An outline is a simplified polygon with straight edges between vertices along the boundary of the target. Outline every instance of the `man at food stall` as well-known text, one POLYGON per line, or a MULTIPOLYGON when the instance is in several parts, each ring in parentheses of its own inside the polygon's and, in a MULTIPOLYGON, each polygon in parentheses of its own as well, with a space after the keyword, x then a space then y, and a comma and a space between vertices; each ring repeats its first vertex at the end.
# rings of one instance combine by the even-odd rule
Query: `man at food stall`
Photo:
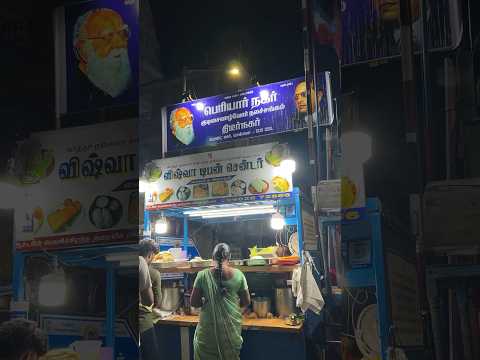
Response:
POLYGON ((7 321, 0 325, 0 359, 5 360, 37 360, 41 356, 45 354, 47 346, 47 341, 46 337, 34 322, 22 319, 14 319, 16 320, 7 321))
POLYGON ((161 283, 161 275, 159 271, 152 267, 151 263, 149 266, 149 272, 152 284, 152 289, 154 297, 153 304, 153 309, 159 309, 160 307, 161 302, 162 298, 161 283))
POLYGON ((141 359, 146 360, 155 359, 158 354, 158 343, 156 338, 153 320, 152 308, 154 304, 154 294, 148 266, 151 262, 158 251, 158 249, 152 240, 142 240, 139 244, 139 296, 140 300, 139 305, 139 317, 140 347, 141 359))
POLYGON ((213 253, 213 258, 216 262, 215 268, 200 271, 195 280, 191 298, 191 306, 196 307, 201 307, 200 318, 194 335, 194 360, 214 360, 218 359, 229 360, 239 360, 243 340, 241 335, 242 327, 242 313, 241 308, 246 306, 251 302, 245 275, 239 270, 229 266, 230 252, 229 246, 223 242, 215 246, 213 253))

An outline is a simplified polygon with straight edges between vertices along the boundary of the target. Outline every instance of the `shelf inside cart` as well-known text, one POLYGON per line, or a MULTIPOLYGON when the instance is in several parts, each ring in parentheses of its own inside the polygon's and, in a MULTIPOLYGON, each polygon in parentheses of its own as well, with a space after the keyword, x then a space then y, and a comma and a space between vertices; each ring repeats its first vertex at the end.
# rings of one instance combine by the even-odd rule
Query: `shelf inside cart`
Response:
MULTIPOLYGON (((261 273, 287 273, 292 272, 300 265, 268 265, 264 266, 232 266, 238 269, 245 273, 250 273, 254 272, 261 273)), ((152 263, 152 266, 156 268, 160 273, 167 273, 171 274, 178 273, 196 273, 206 268, 204 267, 198 267, 194 268, 190 267, 163 268, 158 266, 158 264, 152 263)))

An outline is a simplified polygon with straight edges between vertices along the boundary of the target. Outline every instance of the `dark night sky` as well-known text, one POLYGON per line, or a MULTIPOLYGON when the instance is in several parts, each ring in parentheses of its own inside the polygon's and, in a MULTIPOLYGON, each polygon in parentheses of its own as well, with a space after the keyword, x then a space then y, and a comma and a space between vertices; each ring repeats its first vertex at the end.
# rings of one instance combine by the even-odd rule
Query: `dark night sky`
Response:
POLYGON ((294 77, 303 74, 303 63, 301 5, 299 0, 280 1, 270 0, 259 1, 247 0, 236 2, 215 0, 205 1, 176 0, 178 1, 150 1, 159 39, 163 71, 168 79, 179 75, 183 66, 197 67, 221 66, 234 59, 239 59, 262 84, 294 77))

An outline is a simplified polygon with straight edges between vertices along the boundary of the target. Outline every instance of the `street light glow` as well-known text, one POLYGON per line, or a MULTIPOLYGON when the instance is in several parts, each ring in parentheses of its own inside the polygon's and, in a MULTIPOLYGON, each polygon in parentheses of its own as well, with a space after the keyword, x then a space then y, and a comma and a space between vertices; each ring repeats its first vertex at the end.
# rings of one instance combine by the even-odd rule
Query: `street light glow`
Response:
POLYGON ((230 75, 235 77, 239 76, 241 72, 240 71, 239 67, 235 66, 233 67, 228 71, 230 75))
POLYGON ((199 102, 195 104, 196 109, 199 111, 203 111, 205 107, 205 104, 201 102, 199 102))

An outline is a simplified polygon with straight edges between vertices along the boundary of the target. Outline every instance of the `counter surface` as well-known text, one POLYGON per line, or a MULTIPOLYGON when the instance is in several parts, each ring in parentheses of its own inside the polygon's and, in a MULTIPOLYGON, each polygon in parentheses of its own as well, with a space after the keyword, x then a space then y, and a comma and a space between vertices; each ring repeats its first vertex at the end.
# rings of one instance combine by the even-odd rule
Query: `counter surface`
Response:
MULTIPOLYGON (((276 318, 274 319, 243 319, 242 326, 243 330, 257 330, 270 331, 293 332, 301 332, 303 325, 292 326, 285 324, 285 320, 276 318)), ((176 326, 185 327, 196 326, 199 320, 198 316, 177 315, 173 315, 163 319, 156 320, 156 323, 160 325, 172 325, 176 326)))
MULTIPOLYGON (((253 272, 268 273, 289 273, 294 271, 300 265, 268 265, 264 266, 232 266, 238 269, 245 273, 253 272)), ((157 263, 152 263, 152 266, 161 273, 196 273, 202 270, 206 269, 206 267, 199 267, 195 268, 189 267, 163 268, 157 263)))

